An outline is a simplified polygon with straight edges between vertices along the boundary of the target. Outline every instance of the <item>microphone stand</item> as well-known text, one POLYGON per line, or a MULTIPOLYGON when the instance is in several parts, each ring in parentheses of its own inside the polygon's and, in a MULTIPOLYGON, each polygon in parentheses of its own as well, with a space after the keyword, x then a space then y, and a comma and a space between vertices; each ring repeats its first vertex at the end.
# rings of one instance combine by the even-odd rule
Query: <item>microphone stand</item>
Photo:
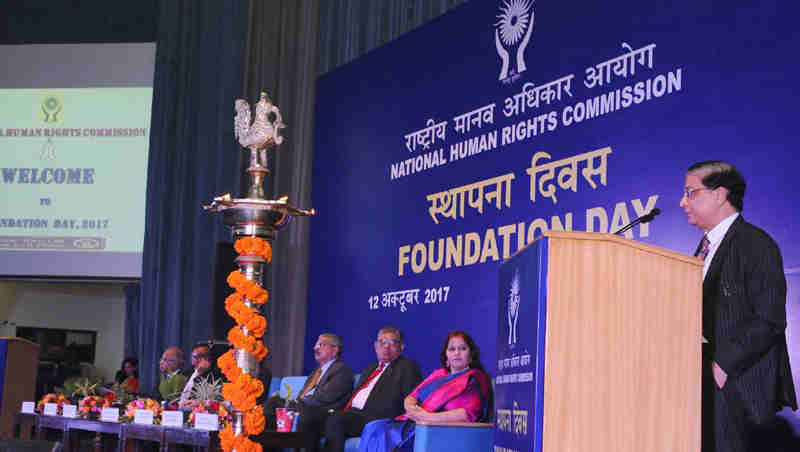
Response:
POLYGON ((643 224, 651 222, 655 216, 661 213, 660 209, 655 208, 648 213, 636 219, 617 231, 612 234, 615 235, 620 235, 629 230, 638 224, 643 224))

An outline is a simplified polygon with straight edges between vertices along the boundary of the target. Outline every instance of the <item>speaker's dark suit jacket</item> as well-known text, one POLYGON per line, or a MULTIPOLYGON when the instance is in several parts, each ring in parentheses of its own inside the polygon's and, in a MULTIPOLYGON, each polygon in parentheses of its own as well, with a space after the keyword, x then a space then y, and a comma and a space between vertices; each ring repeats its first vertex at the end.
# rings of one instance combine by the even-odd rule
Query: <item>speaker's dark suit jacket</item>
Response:
MULTIPOLYGON (((353 388, 353 373, 349 366, 340 360, 337 360, 333 362, 319 381, 316 388, 312 394, 302 399, 302 403, 306 405, 328 409, 339 409, 344 407, 348 400, 353 388)), ((312 376, 308 377, 300 393, 303 393, 312 381, 312 376)))
MULTIPOLYGON (((405 412, 403 400, 422 380, 421 371, 415 362, 400 356, 385 370, 373 388, 362 410, 365 415, 371 418, 388 418, 395 417, 405 412)), ((377 361, 364 370, 355 388, 360 388, 378 365, 377 361)))
MULTIPOLYGON (((730 227, 717 249, 703 282, 703 335, 711 342, 704 347, 704 366, 710 366, 710 361, 715 361, 728 375, 725 387, 718 391, 714 419, 715 424, 728 422, 728 414, 738 410, 744 413, 745 426, 756 426, 772 420, 776 412, 784 406, 797 407, 786 342, 786 285, 782 259, 777 243, 762 230, 746 222, 740 215, 730 227), (724 409, 719 408, 721 398, 724 409)), ((704 410, 709 395, 704 387, 704 410)), ((728 430, 717 428, 717 435, 728 430)), ((706 375, 710 375, 710 369, 704 369, 706 375)), ((708 427, 704 425, 704 435, 708 427)), ((730 428, 738 429, 741 425, 730 428)))

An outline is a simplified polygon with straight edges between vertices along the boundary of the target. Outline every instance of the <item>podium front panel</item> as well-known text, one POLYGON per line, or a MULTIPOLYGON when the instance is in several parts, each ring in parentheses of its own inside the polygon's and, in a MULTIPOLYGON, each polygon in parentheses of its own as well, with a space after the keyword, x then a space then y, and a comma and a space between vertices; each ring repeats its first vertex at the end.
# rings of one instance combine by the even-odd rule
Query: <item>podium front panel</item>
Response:
POLYGON ((538 452, 542 451, 542 427, 545 344, 547 306, 546 295, 548 239, 540 239, 518 253, 501 265, 499 275, 497 361, 495 387, 495 450, 531 451, 538 452))

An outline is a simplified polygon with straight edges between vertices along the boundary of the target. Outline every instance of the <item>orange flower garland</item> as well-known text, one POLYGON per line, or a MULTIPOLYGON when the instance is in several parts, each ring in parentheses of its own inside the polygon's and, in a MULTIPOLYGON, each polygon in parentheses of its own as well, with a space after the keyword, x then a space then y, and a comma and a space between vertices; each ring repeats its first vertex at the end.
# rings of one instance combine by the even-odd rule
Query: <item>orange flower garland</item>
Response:
POLYGON ((245 415, 244 422, 244 428, 246 433, 250 435, 256 435, 264 430, 265 424, 265 418, 263 414, 263 409, 260 409, 260 407, 255 407, 257 408, 252 409, 245 415))
POLYGON ((233 450, 236 446, 236 442, 239 437, 235 436, 232 428, 232 424, 229 423, 226 427, 219 431, 218 436, 220 440, 220 445, 223 450, 228 451, 233 450))
POLYGON ((222 393, 224 398, 231 401, 236 407, 243 411, 247 411, 255 407, 257 398, 263 394, 264 388, 261 381, 243 372, 237 379, 229 383, 224 383, 222 393))
POLYGON ((271 262, 272 254, 272 250, 270 244, 262 239, 257 237, 246 237, 239 239, 235 242, 234 247, 238 254, 249 256, 256 256, 264 258, 267 262, 271 262))
POLYGON ((223 450, 228 451, 235 449, 239 452, 262 452, 262 447, 261 445, 250 440, 244 436, 235 436, 231 424, 229 424, 223 429, 219 433, 220 444, 223 450))
POLYGON ((256 339, 252 336, 245 336, 241 329, 235 325, 229 332, 227 337, 229 342, 236 348, 244 349, 256 356, 259 361, 265 357, 267 353, 267 350, 262 341, 256 339))
POLYGON ((231 349, 219 357, 217 362, 219 367, 221 371, 226 377, 229 381, 233 381, 239 377, 243 373, 236 363, 234 356, 234 351, 231 349))
POLYGON ((263 305, 268 300, 269 296, 268 292, 253 281, 248 280, 240 271, 234 270, 229 275, 227 279, 229 286, 235 289, 236 293, 231 295, 236 295, 240 297, 246 296, 248 300, 254 304, 263 305))
MULTIPOLYGON (((218 358, 218 366, 229 382, 223 385, 222 395, 244 414, 244 431, 239 435, 235 435, 231 423, 219 432, 220 444, 223 450, 228 452, 234 449, 238 452, 262 452, 261 445, 250 440, 246 435, 256 435, 264 431, 265 423, 263 411, 256 403, 256 399, 265 392, 261 381, 242 371, 238 366, 234 357, 234 350, 230 350, 218 358)), ((242 349, 252 354, 260 361, 266 356, 267 350, 260 338, 265 334, 268 320, 255 309, 244 303, 249 302, 254 305, 263 305, 269 299, 269 293, 254 281, 250 280, 241 272, 237 270, 230 273, 227 279, 228 285, 236 291, 225 299, 225 310, 238 324, 230 330, 227 337, 229 342, 237 349, 242 349), (241 328, 246 328, 247 336, 241 328)), ((246 237, 237 240, 233 248, 242 256, 251 256, 260 257, 271 263, 272 251, 269 243, 258 237, 246 237)))

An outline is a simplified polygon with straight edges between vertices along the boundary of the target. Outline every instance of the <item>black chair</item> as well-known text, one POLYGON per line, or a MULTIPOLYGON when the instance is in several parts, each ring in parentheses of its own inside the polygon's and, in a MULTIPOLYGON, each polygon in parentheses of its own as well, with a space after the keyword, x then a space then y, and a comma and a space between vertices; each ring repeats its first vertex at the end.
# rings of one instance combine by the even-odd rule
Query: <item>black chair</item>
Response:
POLYGON ((62 452, 62 444, 59 442, 54 442, 42 440, 0 440, 0 452, 62 452))

